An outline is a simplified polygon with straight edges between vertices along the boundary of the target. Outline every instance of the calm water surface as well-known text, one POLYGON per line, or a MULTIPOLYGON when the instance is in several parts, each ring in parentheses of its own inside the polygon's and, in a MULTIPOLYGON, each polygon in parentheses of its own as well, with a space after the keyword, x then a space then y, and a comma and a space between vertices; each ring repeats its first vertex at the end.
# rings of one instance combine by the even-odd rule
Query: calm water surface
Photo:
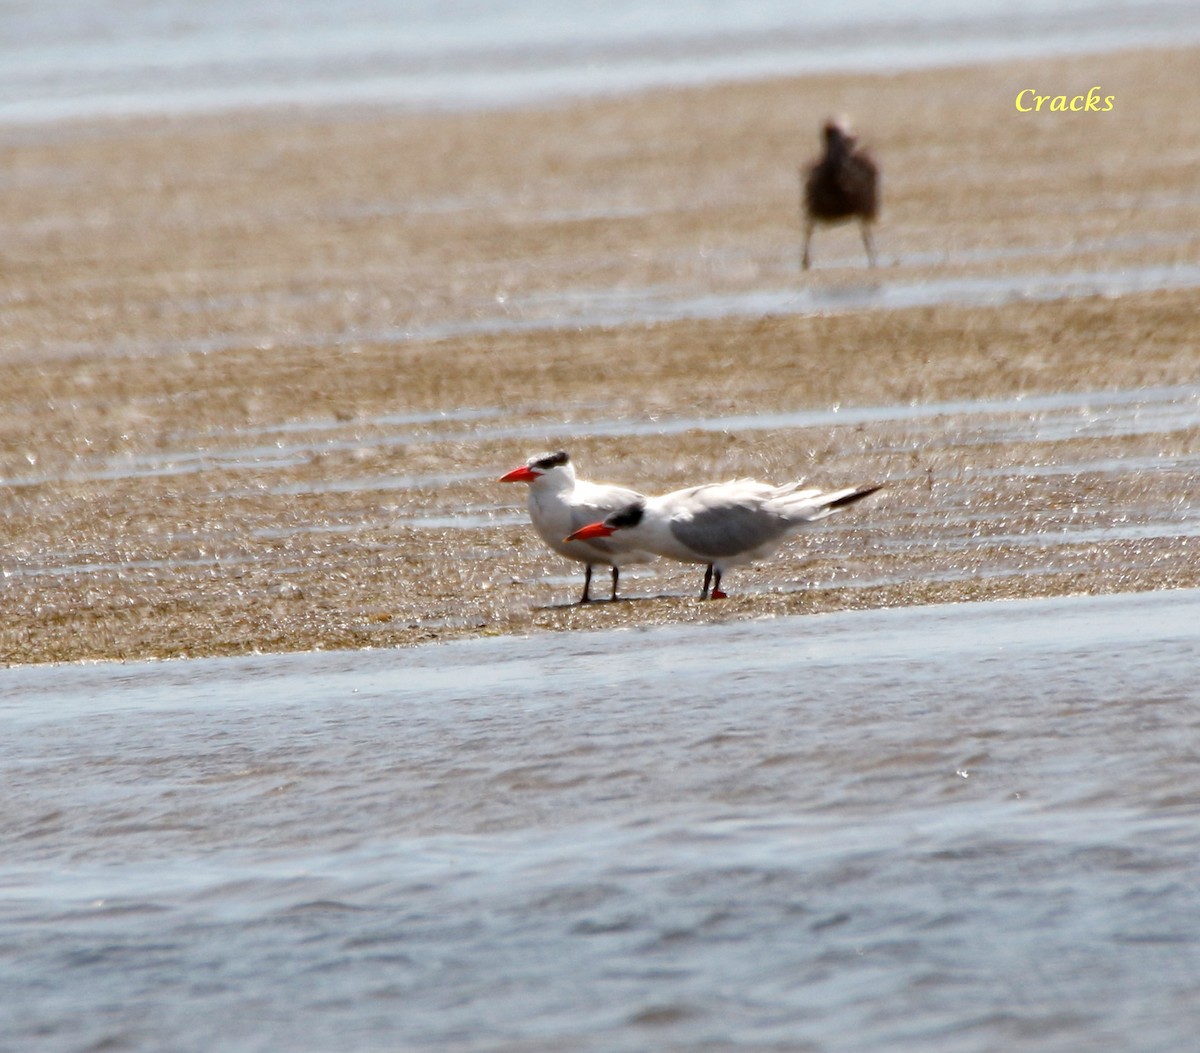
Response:
POLYGON ((0 124, 128 114, 201 112, 243 106, 366 103, 426 107, 507 105, 654 86, 834 70, 920 67, 1054 53, 1175 44, 1200 39, 1197 0, 976 0, 971 5, 931 0, 901 8, 881 0, 799 4, 786 0, 608 0, 603 4, 564 4, 555 0, 225 0, 157 0, 153 3, 106 0, 7 0, 0 4, 0 124))
POLYGON ((1200 1031, 1200 591, 835 614, 724 625, 464 642, 413 650, 11 670, 0 673, 0 1019, 3 1050, 644 1050, 1181 1051, 1200 1031))

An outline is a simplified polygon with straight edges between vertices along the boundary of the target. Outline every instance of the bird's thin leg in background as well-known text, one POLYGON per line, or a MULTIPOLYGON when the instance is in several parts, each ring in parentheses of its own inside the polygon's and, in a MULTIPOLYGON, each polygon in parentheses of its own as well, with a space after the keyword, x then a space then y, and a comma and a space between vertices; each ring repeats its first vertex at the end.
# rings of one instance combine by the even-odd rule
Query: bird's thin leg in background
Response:
POLYGON ((582 596, 580 600, 580 604, 586 604, 590 602, 589 592, 592 575, 592 565, 586 563, 584 588, 582 596))
POLYGON ((618 567, 614 564, 611 569, 612 575, 612 585, 611 600, 616 601, 618 597, 618 589, 619 571, 618 567))
POLYGON ((876 266, 876 258, 870 224, 863 220, 860 225, 864 247, 866 251, 870 268, 876 266))
POLYGON ((710 583, 713 575, 713 565, 707 565, 702 589, 701 599, 707 599, 708 597, 710 583))
POLYGON ((805 229, 802 257, 802 269, 807 271, 810 267, 810 244, 815 224, 811 221, 807 221, 805 229))

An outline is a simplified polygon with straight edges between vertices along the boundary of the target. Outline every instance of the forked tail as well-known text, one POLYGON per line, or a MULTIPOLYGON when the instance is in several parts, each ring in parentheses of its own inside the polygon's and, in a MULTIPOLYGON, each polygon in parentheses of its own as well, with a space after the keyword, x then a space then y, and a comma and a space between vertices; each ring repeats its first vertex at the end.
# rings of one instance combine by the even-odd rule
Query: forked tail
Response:
POLYGON ((851 488, 814 495, 809 491, 795 495, 803 500, 789 502, 786 498, 781 503, 786 507, 789 518, 797 524, 823 519, 839 509, 855 503, 882 489, 884 484, 877 484, 868 486, 851 488))

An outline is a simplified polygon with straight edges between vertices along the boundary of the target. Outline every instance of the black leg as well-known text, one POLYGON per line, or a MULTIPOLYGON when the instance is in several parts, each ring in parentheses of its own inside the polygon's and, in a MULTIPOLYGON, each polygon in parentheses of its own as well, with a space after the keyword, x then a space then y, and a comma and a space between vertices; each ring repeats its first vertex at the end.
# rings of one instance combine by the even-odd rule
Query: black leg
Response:
POLYGON ((582 596, 580 600, 580 604, 586 604, 590 602, 590 597, 589 593, 592 574, 592 565, 586 563, 584 588, 582 596))
POLYGON ((717 599, 726 598, 726 594, 720 588, 722 574, 718 569, 714 574, 714 578, 710 595, 710 599, 717 599))
POLYGON ((702 589, 701 599, 708 599, 709 588, 713 575, 713 565, 707 565, 702 589))
POLYGON ((618 567, 614 564, 611 569, 612 579, 612 585, 611 598, 614 602, 618 597, 618 589, 619 571, 618 567))

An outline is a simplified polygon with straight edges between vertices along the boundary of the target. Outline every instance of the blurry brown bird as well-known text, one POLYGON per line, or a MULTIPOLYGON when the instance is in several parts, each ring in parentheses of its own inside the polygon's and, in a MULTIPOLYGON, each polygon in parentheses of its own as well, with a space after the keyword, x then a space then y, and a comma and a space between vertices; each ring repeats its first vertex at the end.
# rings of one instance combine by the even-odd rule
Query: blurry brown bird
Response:
POLYGON ((876 265, 871 226, 877 216, 879 205, 879 168, 868 151, 856 148, 857 139, 843 122, 831 119, 823 127, 825 153, 801 173, 803 205, 806 220, 802 264, 804 270, 810 267, 810 243, 816 224, 835 224, 857 218, 859 222, 864 246, 870 267, 876 265))

